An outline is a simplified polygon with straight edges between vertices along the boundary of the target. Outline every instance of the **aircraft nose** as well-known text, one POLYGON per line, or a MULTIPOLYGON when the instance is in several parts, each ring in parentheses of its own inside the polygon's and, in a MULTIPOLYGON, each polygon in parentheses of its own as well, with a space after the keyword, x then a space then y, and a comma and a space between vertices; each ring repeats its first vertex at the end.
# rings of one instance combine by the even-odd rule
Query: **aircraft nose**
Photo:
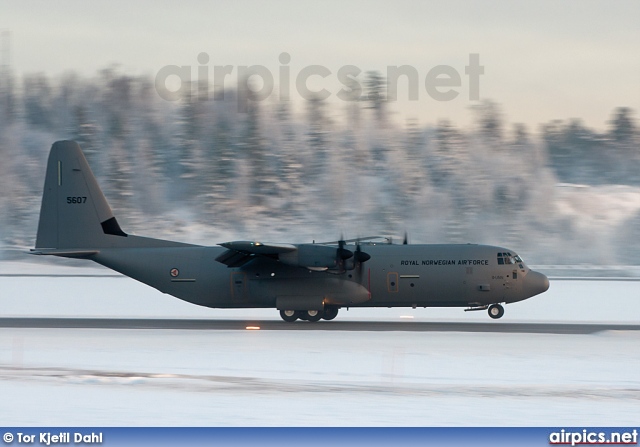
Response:
POLYGON ((530 297, 543 293, 549 289, 549 281, 547 277, 543 274, 535 271, 530 271, 527 275, 524 282, 524 290, 527 296, 530 297))

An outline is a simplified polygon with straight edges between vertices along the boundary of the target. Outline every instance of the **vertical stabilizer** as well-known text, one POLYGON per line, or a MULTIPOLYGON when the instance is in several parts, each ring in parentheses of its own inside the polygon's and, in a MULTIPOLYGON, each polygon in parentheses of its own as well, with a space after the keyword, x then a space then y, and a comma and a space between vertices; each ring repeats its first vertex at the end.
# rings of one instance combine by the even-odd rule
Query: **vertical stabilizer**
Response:
POLYGON ((60 141, 53 144, 48 161, 36 245, 37 249, 97 248, 118 245, 113 238, 126 238, 127 236, 120 228, 78 144, 73 141, 60 141))

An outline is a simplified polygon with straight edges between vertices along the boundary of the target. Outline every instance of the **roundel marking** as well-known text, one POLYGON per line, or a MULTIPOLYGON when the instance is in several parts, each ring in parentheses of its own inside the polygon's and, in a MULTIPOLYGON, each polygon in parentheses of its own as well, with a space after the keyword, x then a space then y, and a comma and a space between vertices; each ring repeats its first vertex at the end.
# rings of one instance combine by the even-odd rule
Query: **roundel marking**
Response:
POLYGON ((170 275, 173 277, 178 277, 179 275, 179 270, 176 268, 174 268, 170 270, 170 275))

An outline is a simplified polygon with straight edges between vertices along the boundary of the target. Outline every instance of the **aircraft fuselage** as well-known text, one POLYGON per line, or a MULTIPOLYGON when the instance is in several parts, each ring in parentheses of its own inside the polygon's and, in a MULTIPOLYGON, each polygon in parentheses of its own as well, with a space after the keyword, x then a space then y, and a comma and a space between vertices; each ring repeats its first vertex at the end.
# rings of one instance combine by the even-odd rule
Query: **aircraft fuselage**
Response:
POLYGON ((480 306, 496 303, 513 303, 543 292, 549 287, 545 276, 530 270, 524 263, 498 264, 498 253, 511 253, 508 249, 483 245, 416 245, 366 244, 362 246, 372 258, 357 268, 340 273, 318 272, 301 267, 294 268, 269 259, 257 258, 241 267, 231 269, 215 260, 225 249, 218 247, 118 248, 102 250, 91 259, 164 292, 195 304, 215 308, 227 308, 278 307, 278 301, 289 297, 305 309, 317 303, 342 307, 439 307, 480 306))

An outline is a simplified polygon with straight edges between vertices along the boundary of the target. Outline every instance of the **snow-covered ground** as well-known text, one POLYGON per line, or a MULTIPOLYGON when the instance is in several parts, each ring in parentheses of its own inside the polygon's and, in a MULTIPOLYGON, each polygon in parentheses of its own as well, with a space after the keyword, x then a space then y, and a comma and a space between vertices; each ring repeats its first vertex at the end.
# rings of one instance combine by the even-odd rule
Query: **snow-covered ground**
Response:
MULTIPOLYGON (((419 425, 635 425, 640 415, 640 331, 611 331, 588 335, 428 332, 253 331, 118 330, 58 329, 0 329, 0 412, 4 425, 306 425, 310 426, 355 425, 419 425)), ((0 277, 0 306, 2 316, 65 316, 278 319, 274 310, 212 310, 187 304, 126 278, 26 277, 0 277)), ((556 281, 546 294, 506 307, 505 322, 528 321, 637 323, 640 312, 640 281, 556 281)), ((461 309, 353 309, 339 314, 339 319, 393 321, 410 316, 419 321, 490 321, 485 312, 464 313, 461 309)), ((57 274, 67 267, 35 267, 17 263, 0 263, 0 273, 57 274)), ((110 274, 97 267, 81 274, 110 274)))

